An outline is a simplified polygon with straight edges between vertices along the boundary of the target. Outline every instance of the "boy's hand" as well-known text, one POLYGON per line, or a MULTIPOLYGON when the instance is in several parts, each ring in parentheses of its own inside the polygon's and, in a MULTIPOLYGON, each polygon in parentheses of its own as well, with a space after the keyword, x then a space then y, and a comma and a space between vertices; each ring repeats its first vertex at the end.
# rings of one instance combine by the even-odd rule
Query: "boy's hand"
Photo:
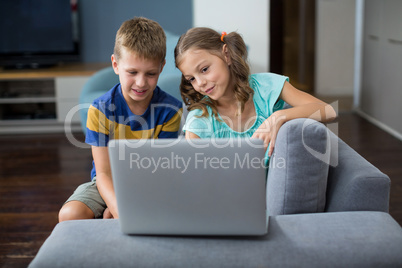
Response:
POLYGON ((103 215, 103 219, 112 219, 114 218, 108 207, 107 207, 104 212, 103 215))
POLYGON ((286 116, 285 115, 281 115, 277 113, 274 113, 264 121, 251 137, 252 138, 258 138, 263 140, 265 150, 269 147, 268 156, 270 157, 272 155, 275 144, 277 134, 280 128, 283 124, 285 121, 286 116))

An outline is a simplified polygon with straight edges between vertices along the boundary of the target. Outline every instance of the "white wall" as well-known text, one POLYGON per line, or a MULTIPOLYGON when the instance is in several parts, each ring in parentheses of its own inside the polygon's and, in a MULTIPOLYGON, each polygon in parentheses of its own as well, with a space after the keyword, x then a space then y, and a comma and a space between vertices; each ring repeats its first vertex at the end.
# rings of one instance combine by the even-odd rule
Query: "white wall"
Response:
POLYGON ((228 32, 235 31, 242 35, 249 49, 249 60, 252 73, 263 72, 267 72, 269 68, 269 0, 193 0, 193 25, 196 27, 210 27, 220 32, 224 31, 228 32))
POLYGON ((316 63, 315 86, 316 94, 322 96, 353 95, 354 81, 354 55, 355 33, 355 0, 316 0, 316 63))

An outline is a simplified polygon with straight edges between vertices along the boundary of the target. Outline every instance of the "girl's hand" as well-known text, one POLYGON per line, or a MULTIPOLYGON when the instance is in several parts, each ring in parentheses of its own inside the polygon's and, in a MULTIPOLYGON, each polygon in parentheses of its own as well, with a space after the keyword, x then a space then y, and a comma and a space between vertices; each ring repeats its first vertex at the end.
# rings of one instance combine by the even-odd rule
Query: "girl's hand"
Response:
POLYGON ((266 151, 269 145, 268 157, 269 156, 270 158, 274 149, 276 139, 278 131, 285 121, 286 117, 285 115, 281 115, 279 112, 275 112, 262 123, 252 136, 251 138, 258 138, 263 140, 265 149, 266 151))

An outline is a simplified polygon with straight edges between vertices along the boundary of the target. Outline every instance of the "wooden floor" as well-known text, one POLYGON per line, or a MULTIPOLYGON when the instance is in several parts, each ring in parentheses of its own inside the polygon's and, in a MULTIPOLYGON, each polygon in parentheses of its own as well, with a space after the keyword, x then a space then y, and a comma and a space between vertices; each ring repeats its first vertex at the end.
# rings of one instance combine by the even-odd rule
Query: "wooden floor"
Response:
MULTIPOLYGON (((91 167, 91 153, 89 149, 77 148, 68 141, 64 134, 37 135, 14 135, 0 136, 0 267, 26 267, 33 258, 44 241, 49 235, 57 222, 57 213, 62 204, 80 183, 88 181, 91 167)), ((390 206, 390 213, 402 226, 402 142, 391 136, 353 113, 341 113, 338 122, 339 136, 353 148, 392 179, 390 206)), ((83 135, 77 134, 76 139, 82 141, 83 135)))

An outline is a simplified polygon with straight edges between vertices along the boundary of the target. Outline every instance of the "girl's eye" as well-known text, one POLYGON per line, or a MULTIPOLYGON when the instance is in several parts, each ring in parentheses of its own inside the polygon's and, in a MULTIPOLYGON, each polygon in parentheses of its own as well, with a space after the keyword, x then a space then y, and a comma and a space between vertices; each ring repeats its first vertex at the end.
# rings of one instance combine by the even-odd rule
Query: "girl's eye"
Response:
POLYGON ((187 80, 189 84, 190 82, 190 84, 195 81, 195 78, 193 77, 191 78, 190 78, 187 80))
POLYGON ((155 73, 148 73, 149 76, 155 76, 157 74, 155 73))
POLYGON ((202 68, 201 72, 204 73, 208 70, 208 67, 203 67, 205 68, 202 68))

